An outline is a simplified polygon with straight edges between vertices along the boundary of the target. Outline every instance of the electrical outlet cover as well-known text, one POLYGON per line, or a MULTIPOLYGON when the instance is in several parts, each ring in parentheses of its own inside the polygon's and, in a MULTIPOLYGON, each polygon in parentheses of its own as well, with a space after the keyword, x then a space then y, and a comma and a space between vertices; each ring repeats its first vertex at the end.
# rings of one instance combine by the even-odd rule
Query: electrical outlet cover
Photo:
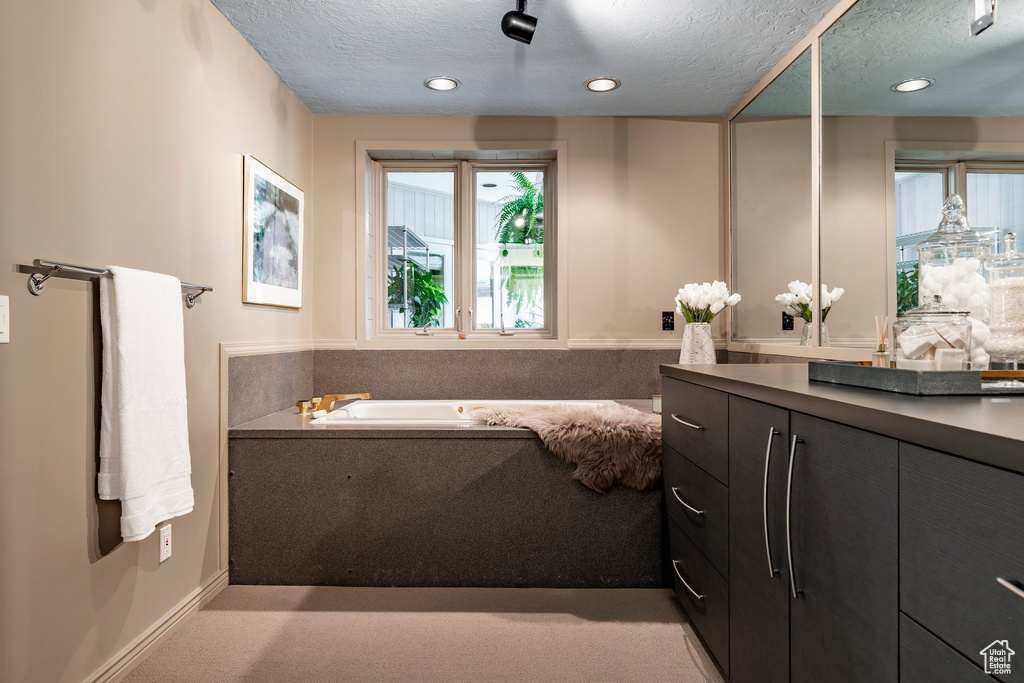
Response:
POLYGON ((674 331, 674 321, 675 315, 674 311, 668 311, 662 313, 662 327, 663 331, 674 331))
POLYGON ((160 528, 160 557, 159 559, 161 563, 170 558, 172 553, 171 538, 171 525, 167 525, 160 528))
POLYGON ((9 296, 3 294, 0 298, 0 343, 9 343, 10 339, 9 324, 10 315, 9 296))

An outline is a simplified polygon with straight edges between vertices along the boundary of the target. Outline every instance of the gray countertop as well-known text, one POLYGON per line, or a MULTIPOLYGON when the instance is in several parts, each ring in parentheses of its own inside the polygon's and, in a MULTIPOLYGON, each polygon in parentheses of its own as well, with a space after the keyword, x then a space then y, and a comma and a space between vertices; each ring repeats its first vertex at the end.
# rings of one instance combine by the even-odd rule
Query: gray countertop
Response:
POLYGON ((818 382, 808 380, 806 363, 792 364, 736 364, 696 366, 661 365, 661 375, 689 382, 874 432, 908 442, 1024 473, 1024 396, 912 396, 818 382))
MULTIPOLYGON (((431 438, 435 439, 456 438, 519 438, 526 439, 537 438, 536 434, 528 429, 503 426, 494 426, 478 423, 457 427, 445 426, 431 427, 420 424, 387 426, 373 425, 343 424, 338 423, 311 425, 309 417, 299 415, 296 408, 290 408, 229 428, 229 439, 322 438, 431 438)), ((614 399, 619 403, 647 412, 652 411, 651 399, 614 399)))

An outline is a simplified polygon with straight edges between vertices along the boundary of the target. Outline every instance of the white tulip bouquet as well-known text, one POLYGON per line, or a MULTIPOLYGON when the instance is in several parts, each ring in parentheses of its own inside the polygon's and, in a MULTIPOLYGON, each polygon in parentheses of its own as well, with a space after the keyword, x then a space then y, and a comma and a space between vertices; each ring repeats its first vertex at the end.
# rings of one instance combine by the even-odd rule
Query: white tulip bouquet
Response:
MULTIPOLYGON (((810 306, 812 299, 812 285, 801 281, 797 280, 788 284, 788 292, 777 295, 774 299, 791 310, 806 322, 812 322, 812 312, 810 306)), ((822 311, 822 321, 824 323, 832 306, 842 297, 845 291, 843 288, 837 287, 829 291, 828 286, 822 283, 821 288, 820 303, 822 311)))
POLYGON ((737 293, 730 294, 725 283, 716 280, 712 283, 690 283, 680 289, 676 298, 676 312, 684 316, 687 323, 710 323, 718 313, 726 307, 732 307, 741 301, 741 295, 737 293))

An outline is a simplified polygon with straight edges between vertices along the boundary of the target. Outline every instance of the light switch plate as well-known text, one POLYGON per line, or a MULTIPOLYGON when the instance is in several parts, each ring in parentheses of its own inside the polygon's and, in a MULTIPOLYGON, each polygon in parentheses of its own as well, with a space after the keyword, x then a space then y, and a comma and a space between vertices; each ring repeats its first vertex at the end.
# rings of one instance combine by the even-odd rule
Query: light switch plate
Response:
POLYGON ((0 343, 9 343, 10 339, 10 313, 9 296, 5 295, 0 295, 0 343))

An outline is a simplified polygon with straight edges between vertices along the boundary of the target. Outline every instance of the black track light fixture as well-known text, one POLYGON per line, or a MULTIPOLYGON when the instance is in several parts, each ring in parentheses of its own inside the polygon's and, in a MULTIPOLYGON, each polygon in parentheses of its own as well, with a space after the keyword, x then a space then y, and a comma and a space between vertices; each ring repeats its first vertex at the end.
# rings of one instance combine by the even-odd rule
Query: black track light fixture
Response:
POLYGON ((508 37, 512 39, 526 44, 530 44, 537 27, 537 18, 526 14, 526 0, 517 0, 517 9, 506 13, 503 17, 501 23, 502 32, 508 37))

